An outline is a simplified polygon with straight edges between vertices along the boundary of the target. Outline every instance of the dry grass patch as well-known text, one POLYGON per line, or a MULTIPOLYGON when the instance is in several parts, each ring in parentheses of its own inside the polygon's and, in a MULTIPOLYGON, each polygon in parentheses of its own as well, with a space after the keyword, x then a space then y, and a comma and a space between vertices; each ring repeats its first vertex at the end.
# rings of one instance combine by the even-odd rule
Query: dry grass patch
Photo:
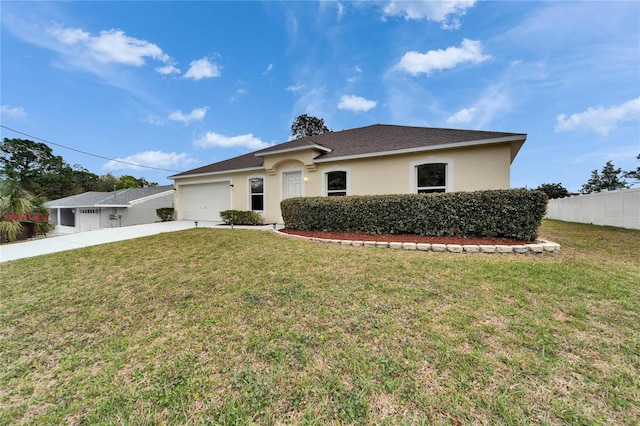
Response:
POLYGON ((474 255, 357 248, 295 240, 257 231, 196 229, 7 263, 0 269, 0 424, 103 424, 528 424, 637 424, 640 420, 640 341, 639 261, 633 250, 640 240, 640 232, 545 221, 540 236, 562 244, 559 255, 474 255))

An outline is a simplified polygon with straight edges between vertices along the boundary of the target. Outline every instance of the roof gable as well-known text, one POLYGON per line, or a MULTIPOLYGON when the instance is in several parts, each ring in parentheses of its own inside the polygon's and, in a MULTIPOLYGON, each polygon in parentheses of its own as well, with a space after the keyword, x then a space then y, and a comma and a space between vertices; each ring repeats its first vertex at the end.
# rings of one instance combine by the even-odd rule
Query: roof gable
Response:
POLYGON ((112 207, 117 206, 128 207, 133 201, 172 190, 174 185, 159 186, 142 188, 130 188, 118 190, 111 192, 100 192, 92 191, 46 202, 44 206, 51 207, 103 207, 107 206, 112 207))

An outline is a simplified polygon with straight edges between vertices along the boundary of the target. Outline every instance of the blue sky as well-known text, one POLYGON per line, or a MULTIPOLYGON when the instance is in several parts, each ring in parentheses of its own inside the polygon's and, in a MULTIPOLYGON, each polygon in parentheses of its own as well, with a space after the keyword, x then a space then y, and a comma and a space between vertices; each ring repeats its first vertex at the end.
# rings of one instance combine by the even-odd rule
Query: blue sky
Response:
POLYGON ((54 153, 97 174, 132 175, 167 185, 171 174, 225 159, 288 140, 293 119, 302 113, 321 117, 333 131, 379 123, 528 133, 528 139, 512 166, 511 186, 520 187, 560 182, 571 191, 578 191, 593 169, 601 169, 608 159, 625 170, 635 169, 640 148, 640 1, 564 2, 421 1, 175 2, 1 2, 1 137, 39 139, 122 162, 110 161, 53 145, 54 153), (145 165, 157 169, 139 168, 121 162, 145 165), (5 127, 34 136, 28 138, 5 127))

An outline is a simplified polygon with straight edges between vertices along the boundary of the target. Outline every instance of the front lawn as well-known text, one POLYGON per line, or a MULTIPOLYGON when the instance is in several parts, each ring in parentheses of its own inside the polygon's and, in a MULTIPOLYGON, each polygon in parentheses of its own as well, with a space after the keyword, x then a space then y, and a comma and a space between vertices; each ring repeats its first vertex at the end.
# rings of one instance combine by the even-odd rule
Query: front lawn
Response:
POLYGON ((638 424, 640 420, 640 231, 544 221, 540 236, 563 245, 561 253, 538 255, 459 254, 348 247, 285 238, 269 232, 199 228, 1 264, 0 269, 0 424, 402 424, 638 424))

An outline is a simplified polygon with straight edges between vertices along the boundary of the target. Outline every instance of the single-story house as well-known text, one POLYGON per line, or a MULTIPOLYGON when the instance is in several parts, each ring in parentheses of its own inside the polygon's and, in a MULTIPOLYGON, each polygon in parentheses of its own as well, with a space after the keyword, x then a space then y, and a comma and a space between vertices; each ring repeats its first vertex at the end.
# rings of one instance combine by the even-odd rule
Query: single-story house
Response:
POLYGON ((165 185, 152 187, 123 189, 110 192, 88 192, 43 203, 50 212, 50 222, 56 225, 56 233, 71 233, 124 226, 152 223, 160 220, 155 209, 173 207, 173 185, 165 185))
POLYGON ((268 222, 281 222, 280 202, 286 198, 302 196, 335 196, 469 191, 510 188, 510 166, 526 139, 526 134, 376 124, 365 127, 333 132, 289 141, 274 146, 170 176, 176 189, 174 204, 178 220, 220 220, 219 212, 227 209, 259 211, 268 222))

